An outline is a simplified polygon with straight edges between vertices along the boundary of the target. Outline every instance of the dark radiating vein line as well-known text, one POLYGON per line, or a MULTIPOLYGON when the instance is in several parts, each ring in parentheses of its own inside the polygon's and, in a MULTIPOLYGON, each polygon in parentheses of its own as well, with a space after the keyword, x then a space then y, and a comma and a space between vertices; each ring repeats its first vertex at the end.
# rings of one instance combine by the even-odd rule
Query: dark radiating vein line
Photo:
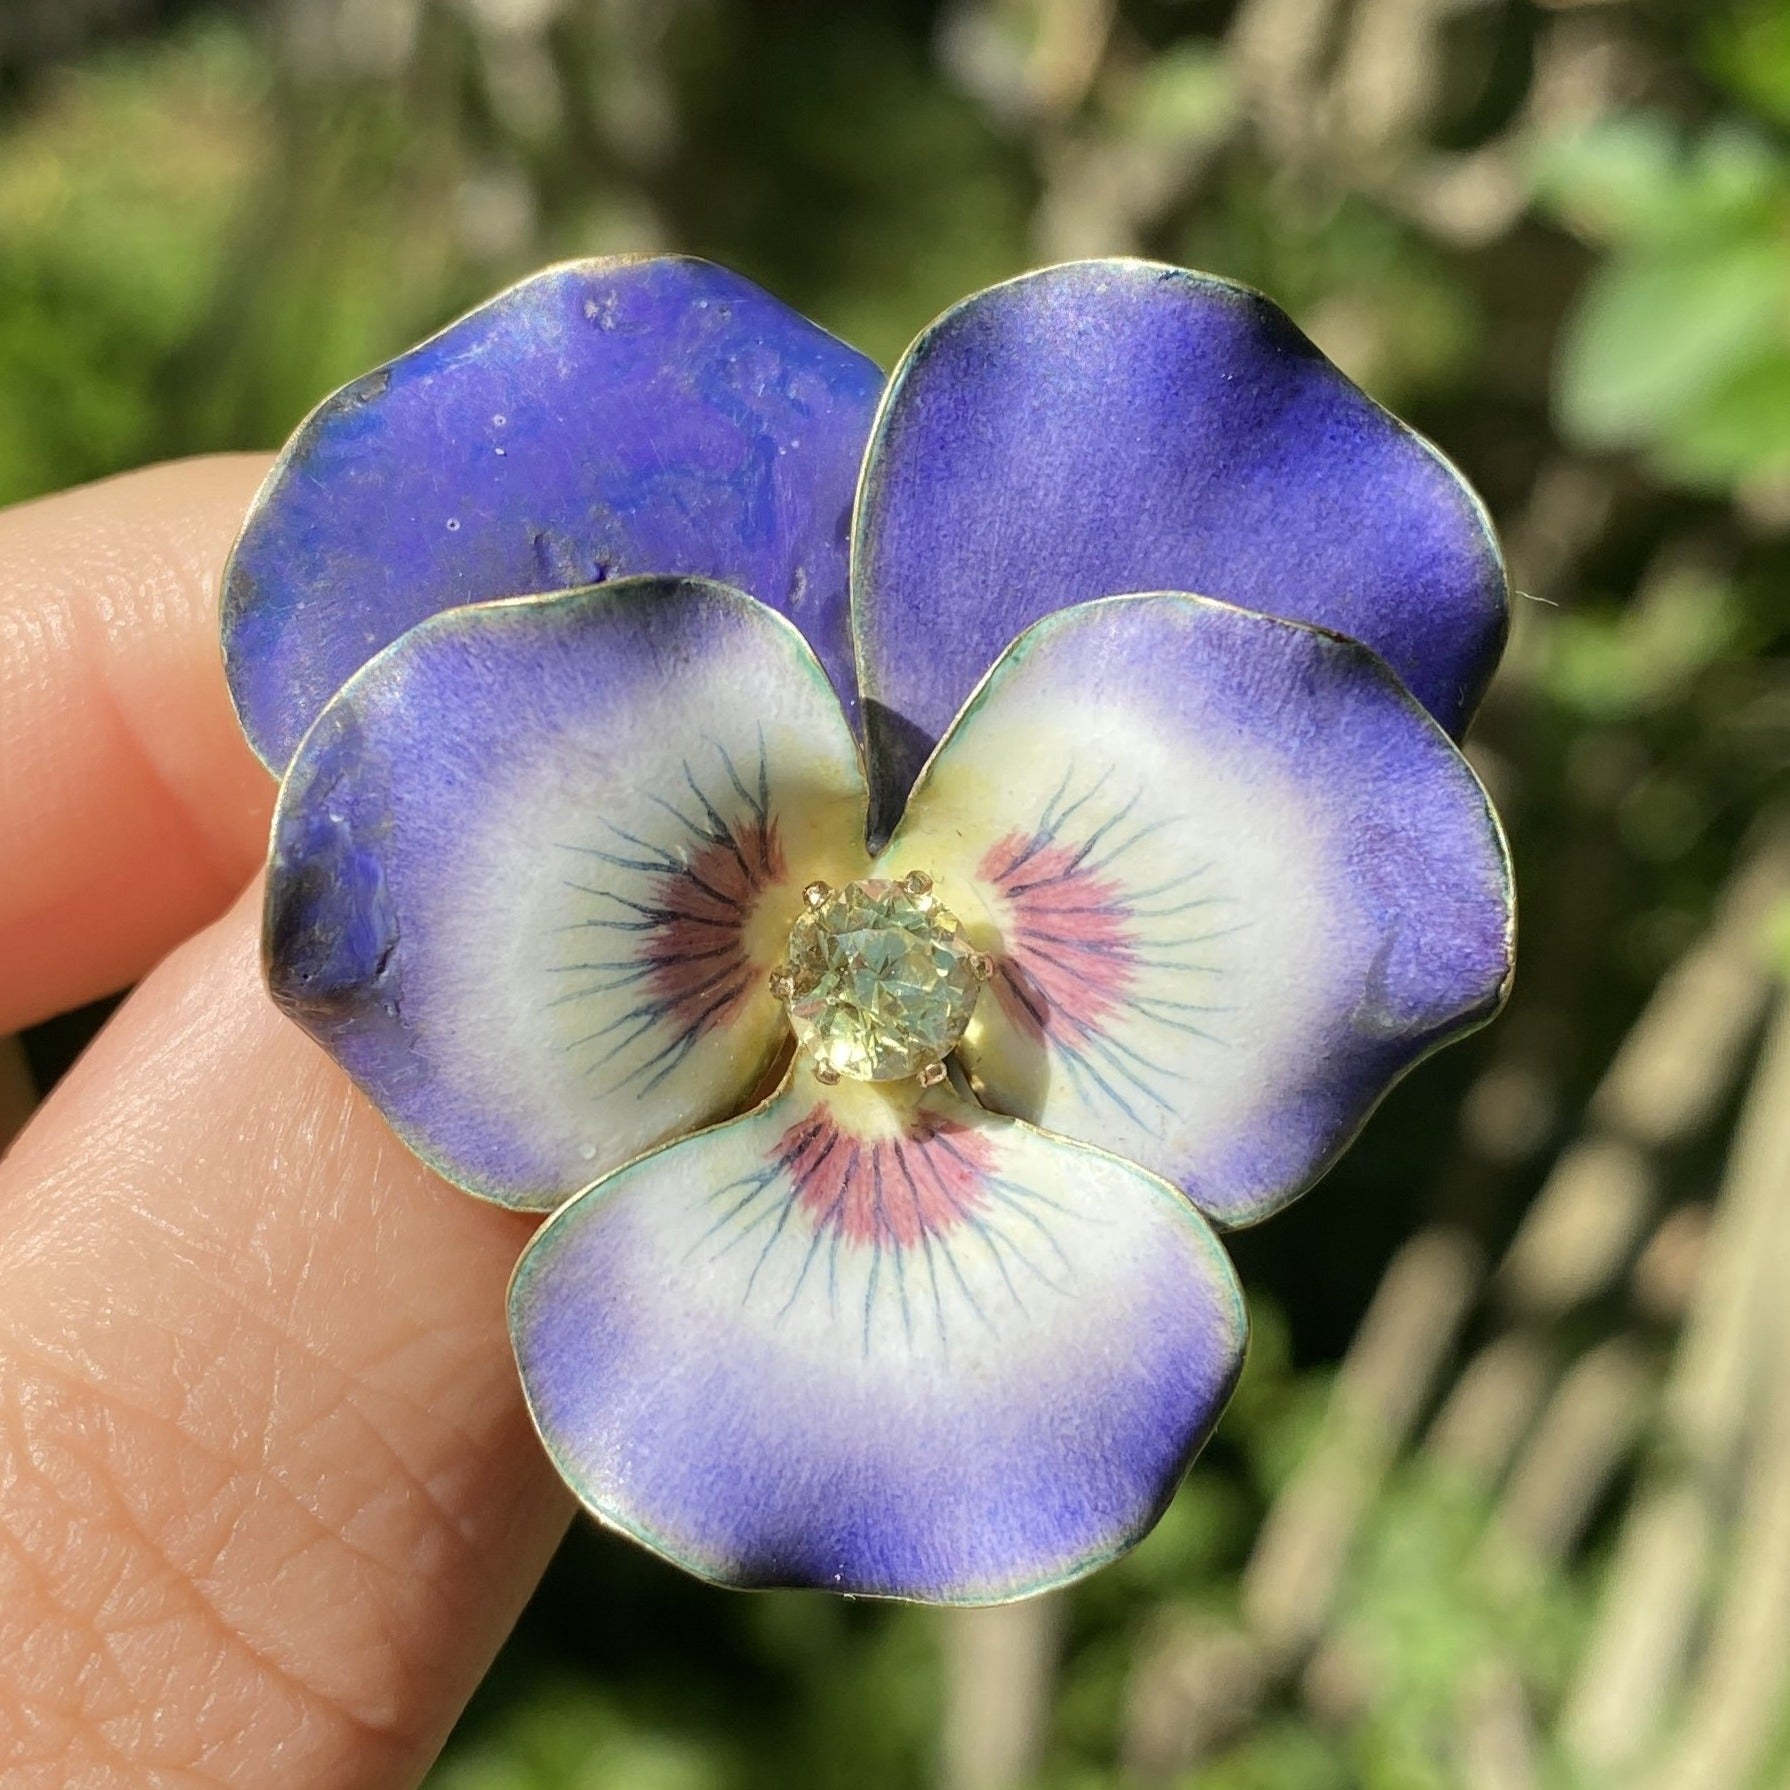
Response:
MULTIPOLYGON (((964 1297, 979 1320, 993 1333, 994 1328, 966 1280, 950 1244, 948 1233, 940 1232, 940 1241, 947 1263, 964 1297)), ((923 1202, 906 1149, 898 1149, 896 1155, 897 1163, 907 1183, 917 1214, 923 1210, 923 1202)), ((952 1204, 954 1212, 960 1210, 954 1198, 952 1204)))

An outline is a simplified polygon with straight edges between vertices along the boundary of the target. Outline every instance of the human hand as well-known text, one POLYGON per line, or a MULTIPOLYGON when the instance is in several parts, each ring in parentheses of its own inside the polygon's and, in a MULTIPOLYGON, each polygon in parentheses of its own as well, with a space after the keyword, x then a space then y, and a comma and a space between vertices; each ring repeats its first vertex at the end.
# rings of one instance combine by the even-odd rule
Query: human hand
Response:
POLYGON ((404 1150, 333 1065, 271 1006, 258 973, 258 882, 273 785, 241 739, 225 689, 215 621, 219 568, 267 462, 247 455, 170 465, 0 513, 0 1035, 142 977, 140 985, 0 1163, 0 1780, 24 1790, 126 1786, 393 1787, 419 1779, 550 1554, 571 1508, 529 1430, 504 1329, 504 1284, 529 1223, 455 1194, 404 1150))

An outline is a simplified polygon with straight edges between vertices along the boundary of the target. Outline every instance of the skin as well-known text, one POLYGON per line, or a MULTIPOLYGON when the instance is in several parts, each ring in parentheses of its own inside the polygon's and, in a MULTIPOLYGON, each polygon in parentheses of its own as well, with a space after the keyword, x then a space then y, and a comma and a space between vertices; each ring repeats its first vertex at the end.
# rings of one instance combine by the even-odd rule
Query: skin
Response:
POLYGON ((415 1162, 327 1059, 271 1007, 258 973, 259 868, 274 785, 240 737, 224 687, 217 638, 217 576, 266 460, 233 457, 172 464, 0 513, 0 1033, 132 982, 137 989, 0 1160, 0 1781, 23 1790, 305 1785, 312 1790, 384 1790, 417 1782, 540 1573, 569 1516, 569 1503, 530 1433, 504 1331, 504 1285, 530 1224, 455 1193, 415 1162))

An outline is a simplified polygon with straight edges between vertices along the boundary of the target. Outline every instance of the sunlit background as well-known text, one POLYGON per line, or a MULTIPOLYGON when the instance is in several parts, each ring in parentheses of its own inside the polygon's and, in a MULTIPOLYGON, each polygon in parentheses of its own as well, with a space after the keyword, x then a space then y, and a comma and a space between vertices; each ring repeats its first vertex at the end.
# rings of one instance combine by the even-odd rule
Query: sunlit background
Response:
MULTIPOLYGON (((575 1532, 430 1781, 430 1790, 1089 1790, 1152 1785, 1218 1790, 1786 1790, 1790 1785, 1790 959, 1790 5, 1541 0, 816 0, 289 0, 258 8, 139 0, 0 0, 0 502, 188 451, 275 445, 321 394, 547 259, 671 247, 729 262, 885 362, 953 298, 1043 259, 1140 251, 1263 286, 1356 378, 1442 443, 1491 501, 1518 588, 1513 647, 1469 747, 1510 822, 1522 886, 1523 966, 1507 1017, 1411 1077, 1320 1191, 1239 1244, 1257 1329, 1243 1390, 1159 1531, 1130 1558, 1064 1596, 977 1616, 706 1589, 589 1528, 575 1532)), ((81 1034, 76 1021, 27 1041, 41 1082, 81 1034)))

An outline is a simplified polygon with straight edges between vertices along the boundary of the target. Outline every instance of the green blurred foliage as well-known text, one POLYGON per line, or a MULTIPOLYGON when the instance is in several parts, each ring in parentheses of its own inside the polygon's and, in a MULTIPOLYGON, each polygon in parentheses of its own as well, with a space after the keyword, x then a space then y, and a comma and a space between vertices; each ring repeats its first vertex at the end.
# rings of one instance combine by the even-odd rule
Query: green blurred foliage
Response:
POLYGON ((1620 112, 1541 146, 1535 164, 1543 206, 1604 256, 1562 333, 1558 371, 1557 412, 1566 436, 1595 449, 1641 450, 1661 478, 1706 491, 1747 489, 1769 496, 1790 487, 1790 156, 1781 134, 1790 124, 1790 15, 1777 3, 1714 8, 1704 24, 1699 61, 1732 102, 1693 124, 1663 109, 1620 112))
POLYGON ((185 346, 195 340, 228 273, 233 221, 264 152, 256 137, 268 70, 236 33, 213 28, 140 59, 112 59, 64 78, 0 136, 0 389, 6 393, 6 428, 0 431, 0 497, 13 498, 143 461, 166 440, 156 396, 185 346))
POLYGON ((1382 1498, 1353 1569, 1347 1644, 1378 1685, 1371 1716, 1355 1738, 1356 1768, 1365 1784, 1448 1790, 1460 1773, 1445 1741, 1463 1698, 1487 1664, 1520 1660, 1523 1680, 1531 1695, 1550 1702, 1564 1691, 1582 1627, 1577 1588, 1515 1550, 1488 1540, 1488 1505, 1484 1494, 1423 1466, 1412 1466, 1396 1478, 1382 1498))
POLYGON ((1637 112, 1548 146, 1539 159, 1540 189, 1553 211, 1609 255, 1578 304, 1561 343, 1557 402, 1563 431, 1592 448, 1644 449, 1663 476, 1713 490, 1790 477, 1790 163, 1774 144, 1752 130, 1721 123, 1688 141, 1667 117, 1637 112))
POLYGON ((1697 678, 1732 652, 1742 623, 1735 594, 1727 583, 1703 569, 1688 567, 1652 582, 1631 604, 1598 609, 1587 607, 1559 618, 1542 673, 1549 692, 1564 710, 1607 721, 1654 712, 1680 699, 1697 678))
MULTIPOLYGON (((1373 62, 1353 32, 1366 0, 1337 0, 1316 51, 1244 29, 1275 9, 1223 0, 864 0, 847 8, 786 0, 315 0, 266 6, 142 3, 77 46, 73 12, 45 0, 62 58, 0 67, 0 502, 184 451, 274 446, 324 393, 531 267, 556 257, 676 246, 733 263, 888 364, 929 316, 965 292, 1057 254, 1128 248, 1211 269, 1266 288, 1353 374, 1441 442, 1483 489, 1518 556, 1514 647, 1475 744, 1511 828, 1523 887, 1524 967, 1513 1012, 1492 1035, 1437 1059, 1397 1092, 1321 1192, 1238 1245, 1257 1330, 1247 1375, 1218 1439, 1148 1542, 1066 1599, 1063 1665, 1038 1790, 1116 1790, 1136 1673, 1167 1621, 1234 1622, 1257 1525, 1323 1425, 1339 1356, 1389 1255, 1419 1221, 1443 1216, 1501 1244, 1650 986, 1705 920, 1753 820, 1781 793, 1790 751, 1790 3, 1380 6, 1426 34, 1373 62), (1508 1058, 1541 1089, 1528 1119, 1485 1141, 1473 1092, 1508 1058)), ((469 1712, 429 1790, 914 1790, 935 1780, 942 1699, 936 1614, 778 1594, 733 1598, 690 1582, 614 1538, 579 1529, 469 1712)), ((1373 1509, 1333 1620, 1373 1687, 1363 1714, 1336 1715, 1287 1684, 1183 1783, 1204 1790, 1420 1790, 1460 1781, 1448 1734, 1480 1664, 1508 1659, 1544 1718, 1556 1708, 1603 1557, 1603 1530, 1563 1569, 1487 1553, 1487 1496, 1407 1461, 1373 1509)))

